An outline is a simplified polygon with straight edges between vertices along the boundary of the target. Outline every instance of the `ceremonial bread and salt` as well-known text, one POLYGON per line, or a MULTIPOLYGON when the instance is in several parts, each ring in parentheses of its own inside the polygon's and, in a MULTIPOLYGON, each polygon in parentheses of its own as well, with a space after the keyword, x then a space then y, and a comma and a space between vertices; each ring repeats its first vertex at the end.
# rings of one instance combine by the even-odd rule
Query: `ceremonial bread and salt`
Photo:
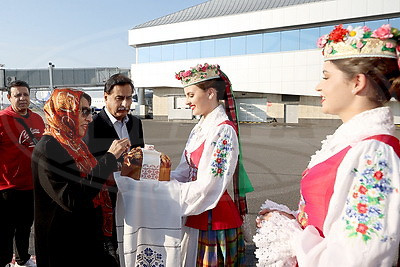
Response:
POLYGON ((155 150, 154 146, 146 144, 144 148, 139 148, 141 147, 134 148, 124 156, 124 160, 121 171, 121 175, 130 177, 136 180, 147 179, 157 180, 162 181, 170 181, 171 162, 169 157, 163 153, 159 152, 155 150))

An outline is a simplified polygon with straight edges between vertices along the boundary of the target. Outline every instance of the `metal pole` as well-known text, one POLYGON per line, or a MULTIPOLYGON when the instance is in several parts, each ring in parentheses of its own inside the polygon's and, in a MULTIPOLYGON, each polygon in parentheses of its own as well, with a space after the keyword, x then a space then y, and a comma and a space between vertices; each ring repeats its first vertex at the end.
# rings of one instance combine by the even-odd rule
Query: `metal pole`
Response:
POLYGON ((138 104, 141 105, 145 105, 145 89, 143 88, 137 88, 138 104))
POLYGON ((53 68, 56 66, 54 65, 50 62, 49 63, 49 87, 50 91, 53 91, 54 90, 53 77, 53 68))
POLYGON ((1 80, 3 81, 1 85, 0 84, 1 90, 0 89, 1 95, 1 104, 0 109, 2 109, 4 108, 3 104, 4 106, 4 93, 6 89, 7 83, 6 85, 5 69, 3 68, 4 66, 4 64, 0 64, 0 70, 1 72, 0 77, 3 79, 0 79, 1 80))

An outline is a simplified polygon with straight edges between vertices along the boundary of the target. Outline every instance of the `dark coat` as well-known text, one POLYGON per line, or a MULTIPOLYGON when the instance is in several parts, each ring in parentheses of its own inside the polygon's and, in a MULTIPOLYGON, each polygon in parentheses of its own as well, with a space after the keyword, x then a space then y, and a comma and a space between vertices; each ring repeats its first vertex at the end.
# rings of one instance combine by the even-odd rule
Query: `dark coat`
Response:
MULTIPOLYGON (((86 135, 83 139, 88 146, 91 153, 98 159, 102 157, 108 150, 115 139, 119 139, 118 135, 111 121, 103 108, 100 112, 93 117, 93 121, 89 125, 86 135)), ((142 124, 140 119, 132 115, 128 114, 129 119, 126 125, 131 144, 131 148, 140 147, 144 147, 144 142, 142 124)), ((109 185, 110 190, 109 193, 112 203, 112 205, 115 209, 117 187, 109 185)), ((113 235, 112 242, 115 248, 117 246, 117 241, 116 234, 115 221, 114 219, 113 228, 113 235)), ((117 160, 122 163, 123 159, 122 156, 117 160)), ((102 215, 100 214, 99 220, 102 220, 102 215)))
MULTIPOLYGON (((115 139, 119 139, 118 135, 104 109, 104 107, 100 112, 93 117, 93 121, 89 125, 88 130, 84 139, 85 143, 87 144, 90 151, 97 159, 102 157, 108 150, 111 144, 115 139)), ((130 139, 131 144, 131 148, 138 147, 144 147, 144 142, 142 126, 141 120, 138 118, 129 114, 128 113, 129 120, 126 125, 130 139)), ((118 161, 122 161, 121 157, 118 161)))
POLYGON ((34 208, 35 250, 38 267, 108 266, 104 253, 101 228, 102 224, 98 213, 102 210, 94 208, 92 199, 98 194, 102 185, 110 174, 117 169, 117 162, 115 157, 110 153, 105 154, 99 161, 87 178, 81 178, 74 160, 55 138, 45 134, 35 147, 32 157, 32 168, 34 184, 34 208))

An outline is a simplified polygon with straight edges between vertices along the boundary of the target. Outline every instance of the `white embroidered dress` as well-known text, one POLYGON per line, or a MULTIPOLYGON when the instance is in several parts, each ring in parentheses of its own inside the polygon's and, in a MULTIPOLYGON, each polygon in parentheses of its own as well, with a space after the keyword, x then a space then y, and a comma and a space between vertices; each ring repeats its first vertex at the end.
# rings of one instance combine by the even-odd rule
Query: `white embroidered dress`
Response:
POLYGON ((229 120, 223 107, 219 106, 208 115, 200 120, 191 132, 180 163, 175 170, 171 172, 171 181, 163 182, 152 180, 137 181, 127 177, 120 176, 119 172, 113 173, 119 189, 116 211, 116 220, 118 240, 123 245, 119 245, 119 253, 121 261, 121 266, 134 266, 146 263, 150 263, 168 267, 183 266, 196 266, 198 234, 198 229, 186 227, 181 222, 181 217, 198 214, 214 208, 232 180, 237 162, 239 150, 237 135, 233 127, 222 123, 229 120), (197 150, 204 143, 204 147, 197 169, 193 169, 188 163, 191 153, 197 150), (192 181, 193 176, 197 179, 192 181))
MULTIPOLYGON (((220 105, 204 118, 204 116, 191 131, 179 164, 175 170, 171 172, 171 178, 180 181, 182 210, 183 216, 196 215, 214 208, 232 180, 237 162, 239 150, 237 135, 235 129, 231 126, 227 124, 220 124, 229 120, 226 114, 224 108, 220 105), (204 142, 204 148, 198 165, 198 169, 194 170, 188 163, 191 153, 197 150, 204 142), (196 176, 196 180, 192 181, 192 176, 196 176)), ((197 252, 198 230, 196 229, 183 226, 184 234, 182 244, 182 252, 185 266, 195 266, 197 252)))
MULTIPOLYGON (((337 171, 333 194, 330 200, 327 214, 323 226, 323 233, 325 237, 321 237, 314 226, 307 226, 304 230, 300 230, 295 220, 288 220, 277 215, 269 222, 265 222, 254 237, 257 248, 256 253, 259 259, 259 266, 289 266, 294 264, 293 260, 296 256, 299 266, 391 266, 398 249, 400 230, 399 214, 400 210, 400 162, 399 158, 391 146, 376 140, 362 140, 368 137, 381 134, 393 135, 394 131, 393 117, 388 107, 382 107, 366 111, 355 116, 350 120, 339 127, 335 133, 322 142, 322 148, 313 155, 308 166, 309 169, 318 164, 323 162, 348 146, 352 147, 343 159, 337 171), (281 225, 287 225, 283 230, 281 225)), ((268 201, 264 207, 276 205, 268 201)))

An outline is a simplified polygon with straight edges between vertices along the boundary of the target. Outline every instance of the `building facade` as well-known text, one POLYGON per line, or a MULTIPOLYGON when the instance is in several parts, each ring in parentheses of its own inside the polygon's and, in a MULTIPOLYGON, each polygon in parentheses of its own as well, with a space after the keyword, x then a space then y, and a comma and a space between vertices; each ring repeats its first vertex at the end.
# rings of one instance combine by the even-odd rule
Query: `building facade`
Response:
MULTIPOLYGON (((238 118, 242 121, 253 121, 264 122, 275 118, 279 121, 293 123, 311 120, 321 123, 330 123, 338 119, 336 116, 325 115, 321 112, 320 98, 315 88, 322 76, 322 57, 320 49, 316 48, 316 41, 321 35, 329 33, 336 24, 359 26, 364 25, 374 29, 388 23, 400 29, 400 1, 386 0, 212 0, 136 26, 129 31, 129 45, 135 49, 136 60, 131 67, 131 74, 136 88, 153 89, 153 119, 177 119, 192 118, 190 109, 186 109, 182 87, 174 77, 174 73, 200 63, 219 64, 231 80, 240 110, 238 118)), ((390 102, 395 114, 396 123, 400 123, 400 108, 396 102, 390 102)))

